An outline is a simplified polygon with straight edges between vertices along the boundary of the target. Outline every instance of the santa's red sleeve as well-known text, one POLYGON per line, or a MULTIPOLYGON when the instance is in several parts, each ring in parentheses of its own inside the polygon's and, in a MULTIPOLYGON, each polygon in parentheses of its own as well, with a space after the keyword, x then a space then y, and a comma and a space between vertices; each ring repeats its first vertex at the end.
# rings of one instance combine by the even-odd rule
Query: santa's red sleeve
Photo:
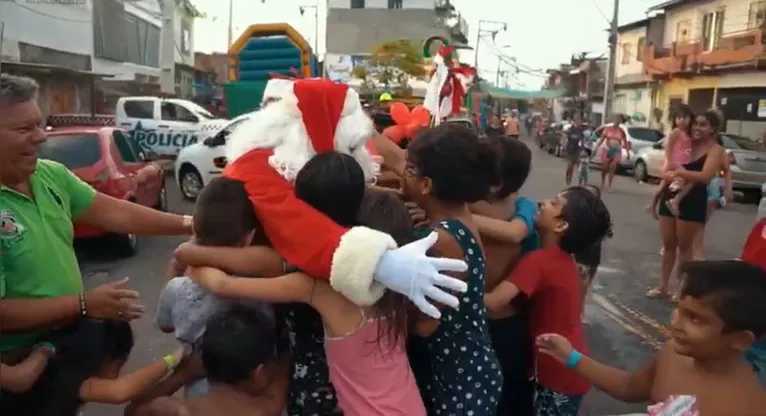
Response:
POLYGON ((766 219, 762 219, 753 227, 745 243, 740 259, 742 260, 759 266, 766 270, 766 219))
POLYGON ((244 182, 251 201, 266 234, 276 250, 291 264, 316 278, 329 279, 333 288, 358 305, 371 305, 381 297, 385 289, 372 279, 380 259, 385 252, 396 247, 396 243, 389 235, 364 227, 344 228, 296 197, 292 185, 269 165, 270 150, 253 150, 238 158, 227 166, 223 173, 226 177, 244 182))

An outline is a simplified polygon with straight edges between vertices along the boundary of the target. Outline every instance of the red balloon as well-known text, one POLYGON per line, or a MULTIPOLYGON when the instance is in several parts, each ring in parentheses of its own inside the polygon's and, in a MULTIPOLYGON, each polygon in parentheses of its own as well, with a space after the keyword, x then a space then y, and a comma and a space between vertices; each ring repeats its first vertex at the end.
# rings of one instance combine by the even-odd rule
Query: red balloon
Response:
POLYGON ((430 125, 431 119, 430 112, 421 105, 417 105, 411 112, 412 122, 420 124, 422 126, 426 126, 430 125))
POLYGON ((394 122, 398 125, 405 126, 410 123, 411 119, 411 115, 410 111, 406 105, 400 102, 395 102, 390 105, 390 114, 394 122))
POLYGON ((407 138, 413 139, 417 133, 425 127, 425 126, 417 122, 413 122, 413 123, 408 124, 405 129, 406 135, 407 138))
POLYGON ((407 138, 407 132, 405 126, 401 125, 395 125, 387 128, 383 130, 382 134, 398 145, 406 136, 407 138))

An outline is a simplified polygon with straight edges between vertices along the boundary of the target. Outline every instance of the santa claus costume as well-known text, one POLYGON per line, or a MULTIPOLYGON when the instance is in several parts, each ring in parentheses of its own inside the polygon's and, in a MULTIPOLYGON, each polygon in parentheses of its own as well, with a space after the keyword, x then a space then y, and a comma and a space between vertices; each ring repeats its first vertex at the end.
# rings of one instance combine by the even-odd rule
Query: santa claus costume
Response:
POLYGON ((266 234, 276 250, 291 264, 316 278, 328 279, 333 288, 358 305, 365 306, 375 303, 387 287, 406 295, 424 312, 437 318, 441 314, 424 296, 455 308, 459 304, 456 297, 441 290, 438 286, 463 292, 467 288, 463 281, 443 275, 438 271, 463 271, 466 267, 464 262, 452 259, 429 258, 424 254, 436 240, 436 234, 399 248, 389 235, 364 227, 343 228, 297 198, 294 193, 292 183, 305 163, 318 152, 337 151, 351 155, 357 160, 370 181, 374 180, 379 168, 373 161, 365 145, 374 133, 373 123, 363 110, 358 94, 346 85, 318 79, 298 79, 290 82, 279 100, 264 107, 231 134, 227 147, 228 164, 223 175, 243 182, 266 234))

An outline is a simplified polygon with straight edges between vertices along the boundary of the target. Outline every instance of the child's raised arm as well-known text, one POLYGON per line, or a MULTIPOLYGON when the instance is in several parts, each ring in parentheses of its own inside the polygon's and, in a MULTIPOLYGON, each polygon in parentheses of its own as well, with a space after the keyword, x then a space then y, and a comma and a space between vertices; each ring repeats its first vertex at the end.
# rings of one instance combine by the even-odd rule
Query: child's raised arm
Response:
POLYGON ((248 276, 275 277, 284 274, 285 262, 278 252, 272 248, 264 246, 232 247, 217 247, 201 246, 190 242, 179 245, 175 252, 175 259, 184 265, 196 267, 209 267, 226 270, 238 275, 248 276))
POLYGON ((551 356, 594 384, 598 389, 619 400, 630 403, 650 401, 652 388, 654 383, 657 358, 653 360, 651 364, 638 371, 632 373, 604 365, 574 350, 570 342, 562 336, 557 334, 544 334, 537 338, 536 343, 540 351, 551 356))
POLYGON ((233 277, 218 269, 206 267, 190 267, 189 272, 189 277, 202 287, 219 297, 231 299, 251 299, 277 303, 284 303, 297 302, 310 303, 312 294, 316 281, 304 273, 296 272, 272 278, 251 278, 233 277))
POLYGON ((166 357, 126 375, 122 375, 115 379, 92 377, 84 381, 79 390, 79 397, 84 403, 122 404, 132 400, 143 394, 155 383, 161 379, 180 362, 183 356, 183 349, 181 347, 166 357))

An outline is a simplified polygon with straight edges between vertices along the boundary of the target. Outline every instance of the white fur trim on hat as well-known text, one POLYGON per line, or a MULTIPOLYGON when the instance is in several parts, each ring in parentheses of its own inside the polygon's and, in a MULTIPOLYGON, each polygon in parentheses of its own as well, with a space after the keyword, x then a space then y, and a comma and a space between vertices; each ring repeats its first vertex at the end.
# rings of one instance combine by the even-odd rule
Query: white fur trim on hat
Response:
POLYGON ((330 279, 330 284, 334 289, 359 306, 369 306, 378 301, 385 291, 385 287, 373 280, 374 273, 381 258, 386 251, 397 248, 396 244, 392 237, 384 233, 364 227, 353 227, 342 236, 340 243, 333 256, 330 279))
POLYGON ((278 99, 284 94, 291 90, 292 86, 295 82, 293 80, 277 78, 271 78, 267 83, 264 90, 263 94, 262 103, 269 99, 278 99))

